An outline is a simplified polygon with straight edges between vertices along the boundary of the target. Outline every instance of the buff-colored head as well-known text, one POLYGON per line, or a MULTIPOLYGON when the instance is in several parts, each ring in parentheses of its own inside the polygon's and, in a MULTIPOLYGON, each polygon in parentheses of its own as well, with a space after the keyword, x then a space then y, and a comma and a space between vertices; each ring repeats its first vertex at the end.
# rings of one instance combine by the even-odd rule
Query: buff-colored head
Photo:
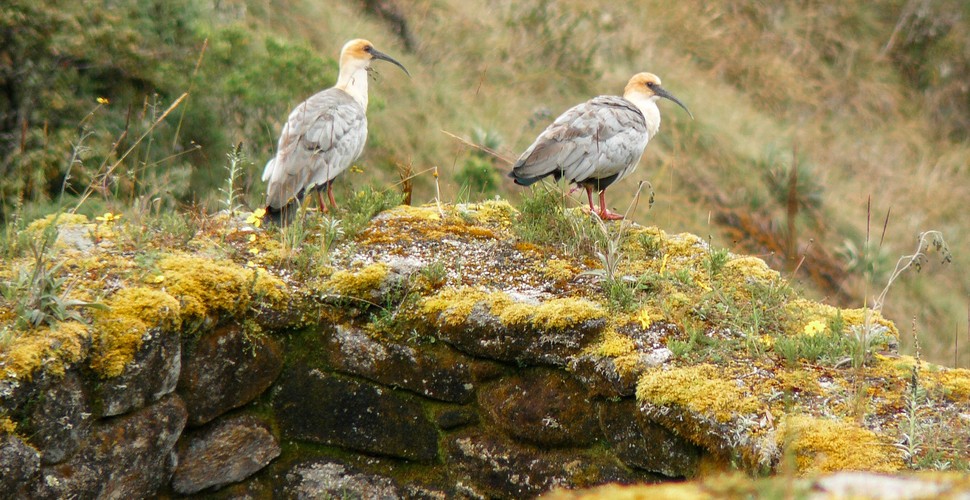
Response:
POLYGON ((341 69, 345 68, 360 67, 368 68, 372 60, 378 59, 385 60, 394 64, 401 68, 410 77, 408 70, 401 63, 389 56, 377 50, 370 41, 363 39, 355 39, 346 43, 341 50, 340 61, 340 65, 341 69))
POLYGON ((687 111, 688 115, 693 119, 692 115, 688 108, 679 100, 663 88, 659 77, 651 73, 643 72, 635 75, 630 79, 624 90, 624 97, 630 98, 635 96, 641 99, 653 99, 654 101, 660 98, 665 98, 674 102, 687 111))

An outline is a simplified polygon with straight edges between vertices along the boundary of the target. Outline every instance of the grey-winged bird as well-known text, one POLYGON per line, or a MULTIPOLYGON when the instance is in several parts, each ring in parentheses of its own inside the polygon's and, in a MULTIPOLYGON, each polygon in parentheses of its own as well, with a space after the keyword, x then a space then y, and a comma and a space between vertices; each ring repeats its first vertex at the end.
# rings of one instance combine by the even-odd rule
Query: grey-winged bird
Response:
POLYGON ((535 141, 518 159, 509 175, 519 185, 528 186, 551 174, 557 180, 563 178, 586 189, 591 212, 596 212, 602 219, 615 220, 623 216, 607 210, 604 192, 610 185, 632 173, 636 168, 647 144, 658 132, 661 119, 657 101, 661 98, 669 99, 682 107, 693 118, 686 106, 663 88, 659 77, 650 73, 640 73, 633 76, 626 85, 623 96, 599 96, 566 111, 541 133, 535 141), (600 208, 597 212, 593 205, 592 190, 599 191, 600 208))
POLYGON ((317 93, 294 108, 283 127, 279 140, 276 155, 266 165, 262 178, 267 183, 267 215, 278 222, 282 211, 294 201, 302 200, 308 188, 316 189, 321 210, 326 211, 321 191, 326 188, 331 207, 336 208, 331 185, 335 177, 347 169, 362 154, 367 136, 368 71, 373 60, 380 59, 394 63, 411 76, 403 65, 391 57, 380 52, 368 40, 356 39, 346 43, 341 50, 337 83, 333 87, 317 93))

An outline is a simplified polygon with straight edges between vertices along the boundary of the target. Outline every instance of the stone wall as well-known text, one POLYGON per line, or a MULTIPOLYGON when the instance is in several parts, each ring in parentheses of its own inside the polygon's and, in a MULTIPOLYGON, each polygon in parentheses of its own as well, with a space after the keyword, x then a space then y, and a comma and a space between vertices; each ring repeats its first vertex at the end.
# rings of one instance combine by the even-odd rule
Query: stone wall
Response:
POLYGON ((453 328, 440 340, 431 332, 407 340, 384 340, 349 321, 343 325, 321 324, 296 330, 254 335, 231 323, 192 337, 155 329, 149 330, 134 360, 118 378, 103 379, 85 369, 70 368, 62 378, 44 374, 5 391, 1 410, 19 424, 16 434, 5 434, 0 452, 0 487, 7 497, 131 497, 203 494, 298 497, 351 496, 390 498, 433 497, 533 497, 555 487, 580 487, 612 482, 652 482, 694 474, 700 450, 641 417, 631 390, 603 390, 605 372, 596 376, 595 362, 578 356, 585 343, 564 340, 592 338, 604 324, 593 320, 566 332, 545 332, 563 336, 546 351, 532 345, 528 360, 513 360, 503 351, 489 354, 498 335, 529 338, 531 333, 498 328, 453 328))

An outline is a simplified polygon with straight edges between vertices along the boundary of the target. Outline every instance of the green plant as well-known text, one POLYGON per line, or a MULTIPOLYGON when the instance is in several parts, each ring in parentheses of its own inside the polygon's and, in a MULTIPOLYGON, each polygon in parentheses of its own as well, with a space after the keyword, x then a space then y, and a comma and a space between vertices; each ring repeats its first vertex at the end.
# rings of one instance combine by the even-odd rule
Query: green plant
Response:
POLYGON ((22 329, 38 327, 45 324, 50 325, 67 320, 84 321, 77 309, 82 307, 103 309, 106 307, 99 303, 83 301, 69 298, 74 282, 68 283, 68 278, 61 275, 65 260, 52 265, 48 253, 58 236, 56 216, 43 232, 39 242, 33 242, 31 246, 33 265, 29 268, 22 268, 18 272, 15 280, 6 282, 0 285, 0 292, 7 301, 14 304, 16 315, 17 327, 22 329))
POLYGON ((434 289, 440 288, 442 286, 447 282, 448 270, 443 262, 439 260, 435 260, 435 261, 425 266, 420 270, 420 274, 425 278, 430 286, 434 289))
POLYGON ((228 163, 225 167, 227 171, 226 186, 219 190, 222 194, 224 198, 220 201, 224 210, 228 211, 230 218, 234 217, 236 211, 239 207, 239 189, 237 186, 238 179, 242 174, 243 166, 249 162, 247 156, 242 150, 242 143, 238 143, 227 155, 228 163))

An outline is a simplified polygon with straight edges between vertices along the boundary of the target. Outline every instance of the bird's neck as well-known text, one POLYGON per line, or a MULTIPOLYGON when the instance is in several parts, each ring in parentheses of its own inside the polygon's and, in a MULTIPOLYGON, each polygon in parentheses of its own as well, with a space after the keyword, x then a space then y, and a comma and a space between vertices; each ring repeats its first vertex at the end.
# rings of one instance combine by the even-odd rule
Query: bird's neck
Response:
POLYGON ((646 97, 638 93, 627 93, 624 98, 633 103, 641 112, 644 117, 649 140, 658 132, 661 120, 659 109, 656 102, 659 98, 655 96, 646 97))
POLYGON ((341 67, 337 83, 334 87, 345 91, 366 110, 368 102, 368 79, 367 66, 350 64, 346 66, 341 67))

